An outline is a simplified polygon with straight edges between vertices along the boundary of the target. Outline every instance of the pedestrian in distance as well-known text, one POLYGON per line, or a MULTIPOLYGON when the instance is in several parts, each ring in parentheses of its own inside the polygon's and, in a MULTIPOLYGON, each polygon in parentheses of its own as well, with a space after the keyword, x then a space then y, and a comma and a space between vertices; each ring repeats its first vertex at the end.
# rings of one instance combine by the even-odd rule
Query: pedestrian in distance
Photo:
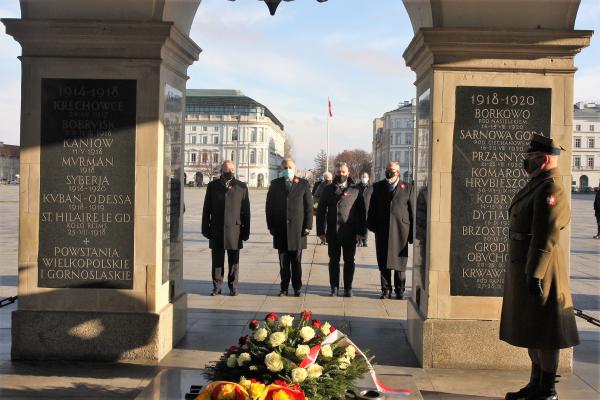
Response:
POLYGON ((210 182, 207 186, 203 209, 202 226, 202 234, 208 239, 212 257, 212 275, 213 289, 210 295, 214 296, 220 294, 224 275, 225 252, 227 252, 228 266, 229 267, 227 281, 231 296, 236 296, 238 292, 239 260, 239 252, 243 247, 243 242, 248 240, 250 232, 250 205, 247 185, 235 178, 235 167, 232 161, 224 160, 221 166, 221 175, 219 179, 210 182))
POLYGON ((597 234, 592 238, 596 239, 600 239, 600 180, 598 189, 595 194, 594 204, 594 208, 595 216, 597 224, 597 234))
MULTIPOLYGON (((323 174, 323 181, 318 187, 313 196, 314 203, 314 207, 318 208, 319 201, 321 196, 323 192, 327 186, 331 185, 333 177, 334 176, 328 171, 323 174)), ((327 245, 327 243, 326 239, 320 239, 319 245, 327 245)))
POLYGON ((564 191, 560 174, 557 168, 561 147, 555 139, 534 134, 527 151, 523 166, 530 178, 527 184, 515 195, 509 208, 509 263, 506 269, 500 327, 500 339, 514 346, 527 348, 531 363, 530 381, 526 386, 516 392, 507 393, 505 398, 509 400, 557 400, 558 396, 555 387, 555 380, 559 357, 559 350, 577 345, 579 341, 570 290, 566 255, 560 244, 560 232, 569 223, 570 215, 568 196, 564 191))
POLYGON ((373 184, 368 213, 367 226, 375 235, 377 261, 380 273, 381 289, 380 299, 391 298, 392 288, 392 275, 396 299, 404 299, 406 276, 406 269, 408 257, 408 246, 413 240, 413 216, 412 185, 400 180, 400 168, 398 162, 391 161, 386 166, 385 174, 386 178, 373 184))
POLYGON ((301 296, 302 278, 302 268, 301 264, 302 250, 307 248, 307 237, 312 229, 313 217, 313 201, 309 182, 305 179, 295 176, 295 163, 292 159, 286 158, 281 162, 282 172, 282 177, 273 180, 268 190, 266 204, 266 218, 268 230, 273 237, 273 247, 278 250, 281 280, 279 296, 288 296, 290 280, 296 297, 301 296))
POLYGON ((329 265, 329 273, 331 296, 336 296, 339 291, 340 269, 340 259, 343 255, 344 266, 343 271, 344 297, 352 297, 352 286, 355 267, 355 257, 357 240, 363 240, 366 227, 366 211, 363 197, 359 189, 353 186, 349 173, 349 169, 346 163, 337 163, 333 183, 325 188, 321 196, 317 210, 317 233, 323 242, 326 238, 328 247, 329 265))
MULTIPOLYGON (((365 171, 360 174, 360 181, 357 185, 365 202, 365 207, 368 211, 371 196, 372 194, 372 187, 370 184, 370 180, 368 172, 365 171)), ((368 231, 366 228, 363 236, 364 236, 363 240, 359 240, 357 243, 358 247, 368 247, 368 231)))

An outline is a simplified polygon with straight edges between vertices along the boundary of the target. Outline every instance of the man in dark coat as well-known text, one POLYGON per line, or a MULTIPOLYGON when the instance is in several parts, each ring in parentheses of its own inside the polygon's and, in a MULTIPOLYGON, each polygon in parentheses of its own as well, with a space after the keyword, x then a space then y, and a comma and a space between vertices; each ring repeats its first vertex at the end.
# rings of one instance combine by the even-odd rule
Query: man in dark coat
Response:
POLYGON ((248 240, 250 232, 250 207, 248 191, 246 184, 235 179, 234 175, 235 169, 234 165, 231 161, 227 160, 222 163, 220 179, 210 182, 207 187, 203 210, 202 227, 202 233, 209 241, 212 257, 212 271, 213 289, 210 295, 214 296, 221 293, 221 289, 224 273, 225 249, 227 254, 229 268, 228 277, 228 284, 231 296, 236 296, 238 288, 239 258, 239 251, 243 246, 243 241, 248 240))
POLYGON ((284 159, 281 164, 283 176, 272 181, 267 194, 266 207, 266 214, 267 226, 273 238, 273 246, 278 250, 280 266, 281 283, 279 296, 287 296, 290 280, 296 297, 300 296, 302 284, 302 269, 301 264, 302 250, 307 248, 307 237, 312 228, 313 216, 313 202, 309 182, 305 179, 295 176, 295 162, 290 159, 284 159))
MULTIPOLYGON (((372 194, 372 187, 370 184, 370 180, 368 172, 365 171, 360 174, 360 181, 357 186, 359 189, 364 200, 366 210, 368 210, 371 196, 372 194)), ((368 231, 365 225, 364 239, 358 241, 357 245, 360 247, 368 247, 368 231)))
POLYGON ((597 223, 597 234, 592 238, 596 239, 600 239, 600 181, 599 183, 599 187, 595 195, 594 206, 595 216, 597 223))
POLYGON ((532 362, 530 382, 523 388, 516 392, 507 393, 506 399, 554 400, 558 398, 555 389, 555 379, 559 356, 559 349, 575 346, 579 341, 569 284, 567 256, 560 245, 560 231, 569 224, 570 212, 568 195, 564 192, 557 166, 561 148, 556 140, 533 134, 524 163, 524 168, 532 179, 514 197, 509 208, 509 253, 510 263, 506 269, 504 284, 504 294, 500 325, 500 339, 514 346, 527 348, 532 362))
POLYGON ((362 240, 366 229, 366 211, 364 201, 359 189, 352 186, 352 182, 348 175, 349 171, 347 163, 337 163, 333 183, 325 188, 320 199, 317 211, 317 234, 322 240, 327 239, 329 262, 329 273, 331 292, 331 296, 338 294, 340 274, 340 259, 343 253, 344 266, 343 275, 345 297, 352 297, 352 285, 355 266, 356 240, 362 240))
MULTIPOLYGON (((313 193, 313 197, 314 207, 318 207, 320 197, 327 186, 331 185, 333 177, 331 173, 327 171, 327 172, 323 173, 323 181, 313 193)), ((326 239, 321 239, 319 245, 325 245, 327 244, 326 239)))
POLYGON ((387 164, 385 174, 386 178, 374 184, 369 206, 367 223, 368 229, 375 233, 377 262, 380 271, 381 285, 381 298, 391 298, 392 286, 392 270, 394 278, 394 290, 397 299, 403 299, 405 288, 406 275, 405 274, 408 257, 408 244, 413 242, 413 218, 412 189, 411 185, 399 179, 400 169, 398 163, 392 161, 387 164))

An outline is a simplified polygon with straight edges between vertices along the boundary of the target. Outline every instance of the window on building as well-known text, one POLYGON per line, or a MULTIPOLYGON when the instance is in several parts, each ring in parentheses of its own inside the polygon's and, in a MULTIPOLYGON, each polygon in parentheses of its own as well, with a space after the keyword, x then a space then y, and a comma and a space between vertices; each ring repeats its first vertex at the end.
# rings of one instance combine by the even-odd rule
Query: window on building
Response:
POLYGON ((208 136, 202 136, 202 144, 208 144, 208 136))
POLYGON ((219 136, 214 135, 212 139, 213 139, 212 142, 214 144, 219 144, 219 136))
POLYGON ((588 148, 593 148, 591 149, 595 148, 595 139, 593 138, 588 138, 588 148))
POLYGON ((250 163, 255 164, 256 164, 256 152, 255 150, 251 150, 250 153, 250 163))
POLYGON ((201 163, 205 164, 209 162, 209 154, 206 152, 202 152, 201 155, 201 163))
POLYGON ((219 132, 219 126, 214 126, 214 132, 219 132))
POLYGON ((231 151, 230 161, 235 162, 234 159, 234 151, 231 151))
POLYGON ((589 127, 589 131, 592 131, 593 133, 594 129, 594 125, 590 125, 589 127))
POLYGON ((197 140, 197 138, 194 134, 192 137, 191 135, 191 142, 192 144, 196 144, 197 140))
POLYGON ((192 131, 196 131, 197 129, 197 127, 196 126, 192 126, 191 129, 192 131))
POLYGON ((233 141, 237 141, 238 139, 238 133, 237 129, 233 129, 231 133, 231 140, 233 141))
POLYGON ((264 128, 260 128, 260 142, 264 142, 264 128))
POLYGON ((575 126, 576 130, 577 131, 581 131, 581 124, 580 126, 579 124, 575 126))
POLYGON ((263 162, 263 150, 259 150, 258 153, 258 160, 259 164, 263 164, 264 160, 263 162))
POLYGON ((587 167, 591 169, 595 168, 594 167, 594 158, 595 157, 591 156, 587 158, 587 167))
POLYGON ((196 153, 191 153, 191 161, 192 163, 196 163, 196 157, 197 157, 196 153))
POLYGON ((253 142, 257 142, 257 132, 256 128, 252 128, 251 137, 251 141, 253 142))
POLYGON ((202 131, 206 132, 208 129, 208 127, 207 126, 203 126, 202 129, 202 131))
POLYGON ((574 140, 574 147, 577 148, 581 148, 581 138, 577 137, 575 137, 574 140))
POLYGON ((581 166, 581 158, 579 156, 575 156, 573 160, 573 164, 575 168, 579 169, 581 166))
POLYGON ((213 152, 213 163, 219 163, 219 154, 215 152, 214 154, 213 152))

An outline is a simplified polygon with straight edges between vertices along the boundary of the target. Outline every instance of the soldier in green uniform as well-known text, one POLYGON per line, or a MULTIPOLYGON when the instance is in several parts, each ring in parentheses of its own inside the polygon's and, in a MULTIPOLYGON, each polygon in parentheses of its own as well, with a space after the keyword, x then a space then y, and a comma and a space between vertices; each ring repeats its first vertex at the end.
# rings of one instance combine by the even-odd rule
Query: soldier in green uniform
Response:
POLYGON ((561 148, 557 141, 540 135, 533 135, 524 160, 524 168, 531 178, 524 188, 516 194, 509 209, 510 217, 510 243, 509 248, 510 264, 506 270, 503 302, 500 327, 500 339, 512 345, 527 348, 532 364, 530 383, 517 392, 507 393, 505 399, 553 400, 558 398, 555 388, 555 381, 560 349, 576 346, 579 342, 568 279, 566 254, 560 245, 560 232, 570 221, 570 209, 557 167, 561 148))

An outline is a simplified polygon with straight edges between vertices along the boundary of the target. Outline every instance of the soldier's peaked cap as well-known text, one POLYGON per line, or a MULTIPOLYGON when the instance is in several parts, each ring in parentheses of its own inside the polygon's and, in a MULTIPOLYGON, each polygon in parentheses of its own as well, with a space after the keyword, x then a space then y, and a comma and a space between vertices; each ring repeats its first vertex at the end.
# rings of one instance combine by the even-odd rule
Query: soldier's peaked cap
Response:
POLYGON ((532 138, 529 144, 527 151, 528 153, 533 152, 540 152, 548 154, 556 155, 560 154, 561 150, 565 150, 559 143, 556 139, 551 138, 547 137, 537 134, 533 134, 532 138))

